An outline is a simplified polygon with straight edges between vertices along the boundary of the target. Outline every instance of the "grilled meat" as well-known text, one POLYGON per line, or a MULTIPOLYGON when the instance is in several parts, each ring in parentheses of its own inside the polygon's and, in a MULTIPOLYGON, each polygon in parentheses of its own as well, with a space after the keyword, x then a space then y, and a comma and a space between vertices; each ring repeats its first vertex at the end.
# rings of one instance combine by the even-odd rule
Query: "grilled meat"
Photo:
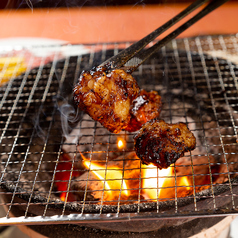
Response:
POLYGON ((161 96, 155 91, 147 92, 146 90, 142 89, 141 88, 139 95, 133 102, 130 111, 131 115, 131 119, 128 125, 125 130, 132 132, 139 130, 142 126, 144 124, 148 121, 149 121, 159 116, 161 109, 162 105, 161 96))
POLYGON ((142 125, 149 120, 159 115, 161 104, 160 96, 155 92, 148 93, 144 90, 141 91, 136 81, 131 75, 120 69, 114 70, 107 74, 106 75, 106 70, 101 68, 94 71, 87 71, 82 73, 78 82, 74 89, 74 100, 80 108, 90 115, 94 120, 98 121, 111 132, 118 133, 123 129, 131 131, 135 131, 141 128, 142 125))
POLYGON ((106 128, 111 132, 118 133, 127 126, 131 118, 130 113, 130 107, 133 100, 137 97, 139 93, 139 89, 138 85, 136 81, 133 77, 122 70, 117 69, 108 74, 107 75, 105 71, 101 70, 86 72, 82 73, 78 83, 74 89, 74 99, 80 108, 90 115, 94 120, 98 121, 106 128))
POLYGON ((148 164, 152 163, 160 169, 167 168, 178 159, 183 156, 185 152, 195 149, 196 143, 196 139, 192 133, 184 123, 169 124, 164 122, 163 120, 153 120, 143 125, 134 138, 136 154, 141 159, 143 164, 148 164))

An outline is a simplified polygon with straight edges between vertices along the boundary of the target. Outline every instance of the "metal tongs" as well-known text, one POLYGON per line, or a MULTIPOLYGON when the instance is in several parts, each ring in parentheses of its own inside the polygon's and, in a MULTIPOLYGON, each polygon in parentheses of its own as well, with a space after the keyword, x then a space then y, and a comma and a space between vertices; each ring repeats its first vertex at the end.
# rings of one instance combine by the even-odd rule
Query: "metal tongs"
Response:
POLYGON ((110 58, 97 67, 98 68, 105 67, 109 71, 116 69, 124 69, 127 73, 131 73, 135 70, 147 59, 169 42, 191 26, 199 20, 229 0, 214 0, 205 6, 202 10, 189 20, 175 30, 164 38, 159 41, 151 47, 144 49, 148 44, 154 40, 161 34, 178 22, 196 9, 204 4, 210 0, 197 0, 180 13, 160 27, 143 38, 137 42, 133 44, 124 50, 123 50, 116 55, 110 58))

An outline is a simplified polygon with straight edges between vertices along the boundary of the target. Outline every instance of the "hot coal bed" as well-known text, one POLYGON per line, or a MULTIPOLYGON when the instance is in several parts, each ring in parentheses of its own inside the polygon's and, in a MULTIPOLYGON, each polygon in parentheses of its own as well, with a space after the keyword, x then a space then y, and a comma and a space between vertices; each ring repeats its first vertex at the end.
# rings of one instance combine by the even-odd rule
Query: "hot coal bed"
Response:
MULTIPOLYGON (((99 64, 119 51, 121 45, 102 45, 101 49, 94 51, 97 47, 88 46, 90 53, 78 56, 54 60, 17 77, 1 88, 2 99, 0 120, 1 138, 0 152, 1 156, 1 191, 2 205, 7 209, 7 218, 23 216, 27 218, 37 216, 48 217, 59 215, 79 214, 86 217, 79 224, 63 225, 52 225, 57 223, 57 217, 52 218, 44 229, 40 226, 32 226, 33 229, 42 231, 44 235, 55 237, 60 233, 65 235, 86 234, 90 237, 99 236, 119 237, 131 232, 146 232, 146 236, 153 235, 160 237, 166 233, 173 237, 190 236, 199 232, 204 228, 212 226, 229 214, 236 212, 237 202, 237 151, 238 99, 236 74, 237 70, 236 64, 204 52, 212 45, 222 45, 220 38, 205 37, 193 39, 174 40, 143 65, 133 75, 142 89, 158 91, 162 98, 163 105, 160 117, 171 124, 180 121, 185 122, 197 138, 197 146, 194 151, 187 153, 172 166, 169 174, 164 174, 158 169, 144 167, 134 153, 133 133, 122 132, 118 134, 111 134, 98 123, 82 112, 76 109, 72 99, 72 90, 81 72, 99 64), (155 185, 144 185, 146 181, 155 180, 155 185), (122 148, 117 145, 120 139, 123 144, 122 148), (114 178, 110 178, 111 174, 120 173, 114 178), (158 183, 164 178, 168 180, 162 184, 158 183), (212 218, 197 218, 201 216, 212 216, 212 218), (120 187, 111 187, 118 183, 120 187), (49 226, 52 233, 48 234, 49 226), (90 164, 87 168, 85 161, 90 164)), ((235 36, 226 38, 232 40, 235 36)))

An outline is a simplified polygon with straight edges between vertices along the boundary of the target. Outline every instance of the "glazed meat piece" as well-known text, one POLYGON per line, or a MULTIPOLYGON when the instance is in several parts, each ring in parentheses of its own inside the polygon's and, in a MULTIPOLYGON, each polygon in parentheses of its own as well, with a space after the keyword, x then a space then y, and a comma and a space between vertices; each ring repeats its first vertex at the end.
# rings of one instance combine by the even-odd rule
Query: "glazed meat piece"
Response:
POLYGON ((121 130, 126 128, 131 119, 130 110, 133 100, 138 97, 139 93, 139 87, 135 79, 129 74, 122 70, 118 69, 114 70, 106 75, 106 69, 98 69, 94 71, 92 69, 90 72, 88 71, 82 73, 77 84, 74 89, 74 100, 80 108, 90 115, 94 120, 98 121, 106 128, 111 132, 115 133, 119 133, 121 130))
POLYGON ((143 125, 143 126, 134 137, 135 148, 137 156, 141 159, 143 164, 148 164, 152 163, 160 169, 167 168, 178 159, 183 156, 185 152, 195 149, 196 143, 196 139, 192 133, 184 123, 169 124, 161 120, 153 120, 143 125))
POLYGON ((126 129, 128 131, 133 132, 139 130, 142 126, 144 124, 148 121, 149 121, 159 116, 161 109, 162 105, 161 96, 155 91, 147 92, 146 90, 142 89, 139 94, 139 95, 132 103, 131 110, 130 108, 131 119, 126 129))
POLYGON ((122 70, 118 69, 106 74, 106 70, 102 69, 87 71, 82 73, 78 82, 74 89, 74 100, 78 106, 80 108, 91 116, 94 120, 98 121, 111 132, 118 133, 123 129, 132 132, 139 130, 144 123, 159 116, 161 109, 161 98, 156 91, 146 92, 144 89, 140 90, 136 80, 129 74, 122 70))

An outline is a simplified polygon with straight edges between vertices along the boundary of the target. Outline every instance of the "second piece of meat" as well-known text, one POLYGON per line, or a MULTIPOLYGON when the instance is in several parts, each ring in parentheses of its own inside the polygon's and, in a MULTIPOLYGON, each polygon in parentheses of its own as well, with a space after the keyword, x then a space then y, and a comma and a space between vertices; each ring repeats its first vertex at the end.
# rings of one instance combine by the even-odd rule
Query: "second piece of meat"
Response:
POLYGON ((160 169, 167 168, 178 159, 183 156, 185 152, 195 149, 196 145, 196 139, 193 134, 188 128, 185 123, 169 124, 162 120, 153 120, 143 125, 134 138, 136 154, 141 159, 143 164, 153 164, 160 169))

